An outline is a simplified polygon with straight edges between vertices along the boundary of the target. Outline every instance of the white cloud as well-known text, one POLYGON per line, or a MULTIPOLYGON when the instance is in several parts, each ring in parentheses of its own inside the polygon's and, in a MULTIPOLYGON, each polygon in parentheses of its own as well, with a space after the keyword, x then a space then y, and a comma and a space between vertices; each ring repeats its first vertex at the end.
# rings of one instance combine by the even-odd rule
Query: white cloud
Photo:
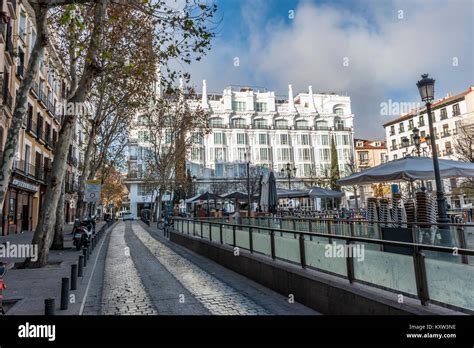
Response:
POLYGON ((381 102, 401 96, 407 101, 419 101, 415 84, 421 73, 428 72, 437 79, 438 98, 449 91, 456 93, 462 91, 474 82, 473 51, 473 13, 474 3, 470 0, 444 1, 367 1, 357 2, 359 8, 367 8, 365 12, 352 11, 339 5, 316 5, 310 2, 302 2, 295 10, 295 17, 291 24, 284 23, 289 13, 283 11, 281 19, 274 19, 270 22, 264 21, 271 7, 261 2, 245 3, 242 10, 249 14, 243 17, 250 37, 244 42, 217 42, 208 57, 191 68, 193 80, 207 79, 211 90, 218 91, 230 83, 241 84, 263 85, 280 93, 286 93, 287 83, 292 83, 296 90, 305 91, 310 83, 315 91, 327 91, 346 92, 351 96, 356 120, 356 135, 364 137, 383 137, 381 124, 388 120, 381 117, 379 106, 381 102), (240 57, 240 67, 233 67, 233 57, 240 57), (459 58, 459 67, 452 67, 453 57, 459 58), (349 58, 349 66, 343 66, 344 57, 349 58), (399 19, 399 9, 403 11, 403 19, 399 19))

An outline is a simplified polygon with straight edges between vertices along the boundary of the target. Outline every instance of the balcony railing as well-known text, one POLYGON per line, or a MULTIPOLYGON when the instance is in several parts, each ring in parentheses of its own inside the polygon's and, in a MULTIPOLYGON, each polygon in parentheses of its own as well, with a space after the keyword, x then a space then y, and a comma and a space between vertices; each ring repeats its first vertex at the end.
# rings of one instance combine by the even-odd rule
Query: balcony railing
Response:
POLYGON ((450 130, 446 130, 445 132, 444 130, 442 134, 441 132, 441 137, 443 138, 451 136, 451 132, 450 130))
POLYGON ((29 178, 39 181, 44 182, 48 180, 50 172, 51 172, 51 168, 46 166, 37 166, 27 162, 23 160, 14 161, 13 170, 17 173, 29 178))

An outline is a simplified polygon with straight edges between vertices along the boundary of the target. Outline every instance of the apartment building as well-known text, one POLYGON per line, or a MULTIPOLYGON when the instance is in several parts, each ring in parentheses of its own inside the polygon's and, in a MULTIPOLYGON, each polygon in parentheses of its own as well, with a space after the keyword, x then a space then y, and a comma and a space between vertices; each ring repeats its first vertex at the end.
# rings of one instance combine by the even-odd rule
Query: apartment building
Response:
MULTIPOLYGON (((212 131, 193 146, 187 159, 187 167, 197 179, 195 186, 197 192, 211 190, 212 184, 228 185, 230 191, 233 184, 246 181, 246 163, 263 171, 274 170, 277 175, 278 186, 287 187, 287 173, 281 171, 289 164, 291 168, 296 168, 291 180, 292 189, 302 188, 316 178, 323 177, 329 172, 331 160, 331 143, 333 138, 337 149, 339 168, 342 176, 347 170, 348 161, 354 157, 353 120, 350 97, 331 93, 314 93, 310 85, 307 91, 294 96, 292 86, 288 85, 288 95, 283 97, 278 96, 264 88, 232 86, 226 87, 222 93, 208 93, 206 81, 203 81, 202 91, 195 100, 186 100, 193 107, 201 107, 209 112, 209 125, 212 131)), ((146 170, 143 160, 144 150, 147 146, 138 115, 130 132, 129 151, 129 174, 128 181, 131 212, 137 214, 137 206, 146 205, 150 198, 145 196, 141 180, 142 172, 146 170)))
MULTIPOLYGON (((384 163, 388 161, 388 152, 385 140, 377 140, 355 139, 355 167, 357 171, 360 171, 374 167, 384 163)), ((358 187, 359 207, 365 207, 366 198, 370 197, 374 197, 374 190, 371 184, 358 187)), ((354 197, 350 198, 354 200, 354 197)))
MULTIPOLYGON (((33 86, 29 92, 27 103, 27 118, 20 132, 20 137, 11 180, 3 208, 1 230, 3 235, 35 229, 38 221, 38 217, 50 172, 62 119, 57 107, 66 100, 69 84, 60 59, 52 48, 48 47, 41 61, 39 71, 33 86)), ((36 37, 36 33, 33 10, 29 7, 28 2, 18 1, 0 1, 1 8, 0 53, 1 92, 2 104, 0 131, 0 150, 3 150, 7 131, 11 123, 16 94, 24 75, 36 37)), ((76 163, 68 160, 68 175, 72 175, 76 163)), ((69 209, 71 202, 71 197, 66 197, 65 210, 69 209)))
MULTIPOLYGON (((390 121, 383 125, 385 129, 389 160, 396 160, 408 155, 417 155, 414 145, 413 138, 413 129, 416 128, 420 131, 421 141, 421 155, 431 156, 431 150, 427 140, 427 136, 436 137, 438 154, 440 158, 449 159, 459 159, 455 149, 456 138, 459 137, 458 130, 461 124, 473 119, 474 111, 474 86, 470 86, 467 90, 455 95, 448 94, 445 98, 436 101, 432 103, 432 110, 434 130, 434 135, 429 133, 428 117, 425 107, 413 110, 407 114, 390 121), (409 145, 405 147, 401 140, 405 137, 409 139, 409 145)), ((462 195, 453 195, 452 190, 458 186, 458 180, 453 179, 444 180, 444 187, 448 203, 454 208, 460 208, 470 203, 470 199, 462 195)), ((436 187, 433 181, 427 181, 427 189, 431 191, 436 187)))

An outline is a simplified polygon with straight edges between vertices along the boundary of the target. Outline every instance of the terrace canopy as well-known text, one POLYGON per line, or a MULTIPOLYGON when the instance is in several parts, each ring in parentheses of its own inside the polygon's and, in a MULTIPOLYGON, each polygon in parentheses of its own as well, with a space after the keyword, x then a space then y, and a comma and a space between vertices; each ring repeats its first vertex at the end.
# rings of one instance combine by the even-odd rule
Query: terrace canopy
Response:
MULTIPOLYGON (((432 158, 426 157, 405 157, 405 158, 388 162, 372 168, 367 169, 358 173, 355 173, 347 177, 340 179, 337 183, 342 186, 353 185, 363 185, 384 182, 398 181, 431 180, 435 179, 433 163, 432 158)), ((469 163, 451 160, 439 159, 440 174, 442 178, 457 177, 474 177, 474 163, 469 163)))

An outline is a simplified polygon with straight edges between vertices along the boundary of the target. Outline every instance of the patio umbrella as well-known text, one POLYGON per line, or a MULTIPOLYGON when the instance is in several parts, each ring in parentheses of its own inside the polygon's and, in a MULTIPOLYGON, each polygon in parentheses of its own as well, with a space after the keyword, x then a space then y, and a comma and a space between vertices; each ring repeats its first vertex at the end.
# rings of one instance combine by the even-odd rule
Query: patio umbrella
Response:
POLYGON ((231 200, 246 200, 248 199, 248 195, 244 193, 238 191, 234 191, 236 192, 229 193, 222 196, 223 198, 231 200))
POLYGON ((276 214, 277 210, 278 200, 277 194, 276 179, 273 171, 271 171, 269 176, 268 183, 268 212, 273 213, 271 214, 276 214))
POLYGON ((309 197, 326 198, 339 198, 345 195, 343 194, 345 193, 341 192, 332 190, 319 187, 314 187, 310 188, 308 193, 309 197))
MULTIPOLYGON (((338 185, 346 186, 351 185, 363 185, 382 182, 398 181, 403 180, 409 181, 418 180, 434 180, 435 176, 432 158, 426 157, 405 157, 405 158, 388 162, 372 168, 348 176, 337 181, 338 185)), ((439 159, 440 174, 442 178, 457 177, 474 177, 474 163, 469 163, 451 160, 439 159)))
POLYGON ((261 182, 260 201, 260 205, 262 212, 267 212, 268 210, 268 202, 269 186, 268 188, 269 180, 269 175, 265 173, 262 177, 261 182))

